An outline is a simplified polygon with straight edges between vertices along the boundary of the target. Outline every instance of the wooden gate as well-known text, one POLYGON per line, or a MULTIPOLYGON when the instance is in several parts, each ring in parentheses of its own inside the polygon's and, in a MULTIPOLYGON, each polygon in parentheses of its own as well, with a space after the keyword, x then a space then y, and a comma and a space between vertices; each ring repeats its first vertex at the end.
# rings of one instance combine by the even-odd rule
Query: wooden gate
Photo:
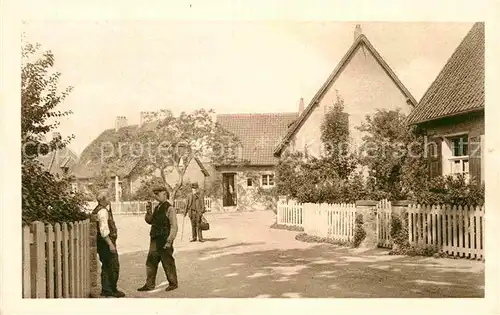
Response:
POLYGON ((392 244, 393 244, 391 236, 391 223, 392 207, 391 202, 386 199, 379 201, 376 207, 377 219, 377 223, 376 227, 377 231, 378 246, 385 248, 392 248, 392 244))

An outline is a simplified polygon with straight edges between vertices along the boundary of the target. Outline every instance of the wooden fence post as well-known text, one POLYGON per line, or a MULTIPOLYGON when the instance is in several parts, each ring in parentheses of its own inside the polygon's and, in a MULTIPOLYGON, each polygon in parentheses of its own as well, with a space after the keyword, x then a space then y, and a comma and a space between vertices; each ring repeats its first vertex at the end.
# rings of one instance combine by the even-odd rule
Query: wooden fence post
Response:
POLYGON ((31 236, 30 227, 27 225, 23 227, 23 236, 22 238, 23 242, 22 247, 23 245, 23 255, 22 259, 23 263, 23 298, 31 298, 32 296, 31 289, 32 285, 31 280, 31 236))
POLYGON ((99 272, 98 267, 99 267, 96 241, 97 235, 97 222, 91 222, 89 226, 90 227, 89 236, 88 241, 89 239, 89 257, 90 267, 89 269, 90 273, 89 277, 90 283, 90 297, 97 298, 100 294, 100 289, 99 272))
POLYGON ((32 294, 33 298, 46 298, 46 285, 45 262, 45 225, 41 222, 37 221, 33 223, 34 244, 35 248, 35 255, 34 259, 35 267, 34 274, 32 274, 32 279, 34 279, 34 284, 32 294))

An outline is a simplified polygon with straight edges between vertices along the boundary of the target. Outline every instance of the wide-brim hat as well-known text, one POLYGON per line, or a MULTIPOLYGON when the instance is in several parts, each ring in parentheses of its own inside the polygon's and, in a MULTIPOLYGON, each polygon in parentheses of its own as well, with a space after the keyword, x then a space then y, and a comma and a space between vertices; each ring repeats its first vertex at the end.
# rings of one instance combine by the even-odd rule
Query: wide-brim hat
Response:
POLYGON ((167 191, 167 189, 163 186, 157 186, 152 189, 153 193, 157 193, 163 191, 167 191))
POLYGON ((192 183, 191 186, 191 188, 199 188, 199 187, 198 183, 192 183))

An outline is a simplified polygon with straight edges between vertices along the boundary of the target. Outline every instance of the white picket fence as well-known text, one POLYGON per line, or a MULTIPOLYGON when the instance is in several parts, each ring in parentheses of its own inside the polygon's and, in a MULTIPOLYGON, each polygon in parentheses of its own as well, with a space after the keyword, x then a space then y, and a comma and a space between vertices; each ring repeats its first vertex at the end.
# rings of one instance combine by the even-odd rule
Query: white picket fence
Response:
POLYGON ((287 202, 279 200, 277 208, 277 224, 291 226, 303 227, 305 233, 313 236, 349 241, 353 239, 354 235, 355 204, 317 204, 309 203, 303 204, 292 201, 287 202))
MULTIPOLYGON (((484 246, 485 230, 485 207, 431 206, 411 205, 407 207, 409 239, 410 244, 434 245, 451 255, 479 259, 483 258, 485 254, 484 246)), ((333 239, 349 241, 353 239, 355 222, 356 206, 352 204, 314 204, 310 203, 302 204, 292 201, 279 200, 277 207, 277 223, 282 225, 303 227, 306 234, 333 239)), ((391 201, 381 200, 376 206, 376 230, 379 247, 392 248, 393 244, 391 236, 391 220, 394 213, 391 201)))
POLYGON ((431 206, 413 205, 408 208, 408 218, 409 240, 411 244, 435 245, 452 256, 467 257, 477 259, 483 258, 485 254, 485 207, 461 207, 445 205, 443 206, 431 206))
POLYGON ((349 241, 353 240, 354 234, 354 227, 355 213, 356 209, 354 204, 320 204, 306 203, 304 206, 304 232, 310 235, 319 237, 345 241, 349 241))
MULTIPOLYGON (((136 215, 145 214, 148 201, 124 201, 120 202, 111 202, 111 207, 113 214, 118 215, 136 215)), ((185 199, 174 200, 174 207, 178 209, 184 209, 185 203, 185 199)), ((91 212, 97 205, 96 201, 88 202, 86 208, 85 208, 87 212, 91 212)), ((212 201, 210 197, 205 197, 205 206, 207 211, 210 211, 212 206, 212 201)), ((157 201, 153 201, 153 206, 157 205, 157 201)))
POLYGON ((22 230, 22 259, 23 269, 22 280, 23 298, 87 298, 90 294, 91 287, 90 278, 90 224, 88 220, 68 224, 64 223, 54 225, 37 222, 24 226, 22 230))
POLYGON ((277 224, 290 226, 303 227, 303 205, 294 201, 287 202, 283 200, 279 200, 277 207, 277 224))

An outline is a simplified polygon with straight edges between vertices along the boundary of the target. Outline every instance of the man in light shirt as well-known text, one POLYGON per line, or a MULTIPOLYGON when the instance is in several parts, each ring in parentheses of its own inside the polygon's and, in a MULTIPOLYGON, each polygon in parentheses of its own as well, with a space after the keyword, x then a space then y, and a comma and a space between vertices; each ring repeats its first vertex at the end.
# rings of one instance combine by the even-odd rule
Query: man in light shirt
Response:
POLYGON ((119 259, 116 247, 117 233, 117 229, 113 217, 107 191, 100 191, 97 197, 98 206, 91 212, 98 223, 97 240, 97 249, 101 263, 101 296, 106 297, 123 297, 126 295, 117 289, 117 284, 120 270, 119 259))
POLYGON ((147 277, 145 285, 139 288, 138 291, 150 291, 155 289, 157 271, 159 262, 161 261, 166 277, 169 283, 166 291, 174 290, 178 288, 177 275, 175 261, 173 254, 174 250, 173 245, 178 230, 177 221, 175 210, 168 201, 169 195, 165 187, 157 187, 152 190, 159 204, 155 208, 153 212, 149 205, 145 217, 145 221, 151 225, 150 236, 150 243, 149 250, 146 262, 146 269, 147 277))

